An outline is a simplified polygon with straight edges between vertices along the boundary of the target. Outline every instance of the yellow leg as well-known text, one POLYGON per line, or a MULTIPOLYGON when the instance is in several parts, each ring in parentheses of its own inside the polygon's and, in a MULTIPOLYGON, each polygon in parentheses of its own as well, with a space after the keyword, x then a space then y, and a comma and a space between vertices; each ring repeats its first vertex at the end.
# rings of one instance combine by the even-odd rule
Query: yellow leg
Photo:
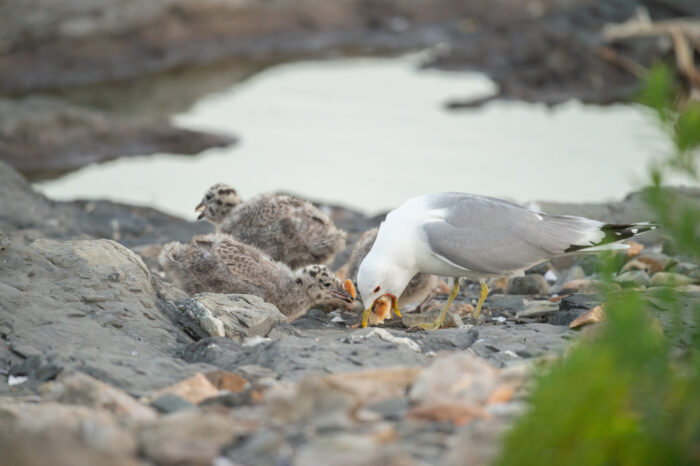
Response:
POLYGON ((479 298, 476 309, 473 315, 476 320, 479 316, 483 305, 486 298, 488 296, 489 290, 485 282, 481 281, 481 288, 479 298))
POLYGON ((393 308, 396 315, 400 318, 402 317, 398 307, 398 299, 393 299, 393 308))
POLYGON ((443 324, 445 316, 453 301, 458 294, 460 289, 459 284, 459 279, 454 277, 454 282, 449 296, 445 306, 441 311, 437 319, 431 322, 422 323, 417 325, 417 326, 426 330, 435 330, 441 328, 443 324))

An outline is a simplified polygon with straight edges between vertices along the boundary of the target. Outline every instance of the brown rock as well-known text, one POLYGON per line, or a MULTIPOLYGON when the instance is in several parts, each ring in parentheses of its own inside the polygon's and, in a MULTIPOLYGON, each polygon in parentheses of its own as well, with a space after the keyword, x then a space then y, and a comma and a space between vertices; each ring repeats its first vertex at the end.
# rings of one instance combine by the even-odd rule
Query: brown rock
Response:
POLYGON ((196 404, 208 398, 213 397, 218 395, 218 389, 207 377, 200 373, 193 376, 159 391, 154 394, 154 398, 167 393, 171 393, 196 404))
POLYGON ((485 419, 490 417, 484 409, 478 406, 472 406, 464 404, 456 404, 435 402, 425 405, 421 405, 411 409, 407 414, 408 417, 439 422, 446 421, 450 421, 456 425, 463 425, 477 418, 485 419))
POLYGON ((143 463, 135 458, 128 457, 125 452, 115 452, 96 450, 75 439, 68 433, 60 429, 49 432, 34 433, 28 432, 4 432, 0 428, 0 452, 2 452, 2 463, 7 465, 20 466, 48 465, 55 466, 141 466, 143 463))
POLYGON ((578 328, 589 324, 601 322, 605 319, 605 313, 602 305, 599 305, 579 317, 569 324, 569 328, 578 328))
POLYGON ((629 258, 630 257, 634 257, 640 254, 644 248, 644 245, 635 241, 631 240, 629 240, 624 243, 630 246, 629 247, 626 251, 629 258))
POLYGON ((408 389, 415 381, 421 369, 417 367, 407 367, 405 368, 393 368, 365 371, 353 373, 335 374, 324 376, 323 380, 328 382, 333 386, 351 393, 366 404, 386 399, 404 396, 408 389))
POLYGON ((205 376, 218 390, 226 390, 235 393, 241 392, 249 384, 246 379, 237 374, 221 370, 219 371, 214 371, 206 373, 205 376))
POLYGON ((673 258, 662 253, 658 252, 649 251, 645 251, 637 256, 637 260, 638 260, 649 265, 648 271, 651 275, 665 270, 669 267, 676 262, 673 258))
POLYGON ((420 372, 410 391, 409 395, 415 406, 411 411, 411 416, 420 418, 437 420, 442 419, 449 419, 457 423, 466 422, 476 417, 483 417, 483 408, 494 392, 499 386, 499 371, 491 366, 482 359, 468 353, 440 353, 431 364, 420 372))
POLYGON ((578 291, 591 283, 591 279, 576 279, 574 280, 570 280, 563 284, 561 288, 560 293, 570 293, 578 291))
POLYGON ((220 455, 221 448, 232 442, 236 435, 236 423, 228 412, 216 410, 183 410, 162 417, 158 420, 143 427, 140 433, 141 450, 147 458, 159 465, 210 465, 215 458, 220 455))
POLYGON ((117 415, 126 417, 136 420, 151 420, 156 418, 156 412, 151 408, 142 404, 123 391, 112 387, 85 374, 75 373, 62 378, 57 382, 49 385, 49 389, 44 398, 63 403, 80 405, 105 410, 117 415))
POLYGON ((62 439, 69 439, 74 442, 79 443, 93 450, 100 451, 122 456, 133 456, 136 452, 136 441, 116 423, 112 416, 107 411, 100 411, 84 406, 68 405, 51 402, 45 402, 40 404, 22 403, 8 403, 0 404, 0 434, 4 433, 39 434, 51 437, 58 433, 62 439))

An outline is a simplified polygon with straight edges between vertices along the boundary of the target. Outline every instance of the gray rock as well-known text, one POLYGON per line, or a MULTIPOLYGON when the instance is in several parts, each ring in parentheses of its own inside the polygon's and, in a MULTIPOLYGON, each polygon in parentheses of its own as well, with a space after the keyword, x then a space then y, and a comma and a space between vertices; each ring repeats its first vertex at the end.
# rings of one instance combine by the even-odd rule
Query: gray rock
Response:
POLYGON ((582 267, 576 265, 564 271, 560 275, 555 284, 551 287, 550 292, 553 293, 558 293, 562 288, 564 284, 573 280, 581 279, 585 278, 585 273, 582 267))
POLYGON ((507 311, 514 314, 524 307, 524 303, 523 296, 513 295, 492 295, 486 298, 484 306, 493 311, 507 311))
POLYGON ((77 105, 56 97, 32 96, 18 99, 0 99, 0 153, 2 158, 23 173, 36 177, 50 176, 79 168, 88 164, 112 159, 126 155, 140 155, 161 152, 196 154, 207 148, 225 146, 235 143, 235 138, 178 128, 166 122, 148 120, 135 115, 111 115, 101 111, 77 105))
POLYGON ((558 312, 559 308, 559 304, 546 301, 532 301, 521 311, 517 312, 516 317, 519 318, 529 318, 546 317, 558 312))
POLYGON ((145 393, 173 383, 203 369, 186 364, 175 355, 191 341, 156 305, 157 299, 152 286, 150 274, 140 258, 119 244, 108 240, 68 241, 38 240, 31 244, 13 240, 2 254, 0 266, 0 319, 11 329, 6 339, 12 347, 22 349, 26 356, 46 355, 46 359, 31 359, 13 370, 34 373, 40 380, 55 375, 58 366, 69 372, 78 370, 133 393, 145 393), (59 360, 52 359, 51 353, 59 355, 59 360))
POLYGON ((161 413, 167 414, 185 409, 193 409, 197 407, 194 404, 187 400, 171 393, 166 393, 159 396, 151 402, 151 406, 161 413))
POLYGON ((549 291, 549 286, 543 276, 538 274, 528 274, 521 277, 513 277, 509 279, 506 289, 506 294, 527 295, 538 295, 547 294, 549 291))
POLYGON ((576 319, 587 312, 589 312, 585 309, 573 309, 569 310, 565 310, 557 312, 549 316, 548 322, 552 325, 563 326, 567 326, 576 319))
POLYGON ((51 201, 37 191, 15 170, 7 164, 0 160, 0 209, 0 227, 9 238, 25 238, 31 240, 38 238, 67 239, 107 238, 116 240, 127 246, 161 243, 173 240, 188 242, 193 235, 209 233, 214 229, 208 222, 190 222, 149 208, 132 206, 106 201, 84 201, 62 202, 51 201))
POLYGON ((624 272, 615 277, 614 280, 617 283, 624 286, 647 286, 650 284, 650 280, 649 275, 645 272, 641 270, 629 270, 631 271, 624 272))
POLYGON ((63 369, 65 362, 59 354, 50 351, 50 353, 31 356, 10 368, 9 374, 13 376, 24 376, 28 377, 30 383, 42 383, 55 378, 63 369))
POLYGON ((692 284, 697 282, 697 280, 687 276, 679 273, 665 272, 658 272, 652 276, 650 282, 650 286, 679 286, 692 284))
POLYGON ((600 305, 600 298, 598 295, 594 294, 574 293, 563 298, 559 303, 559 310, 564 311, 576 309, 583 309, 588 310, 600 305))
POLYGON ((218 337, 226 336, 240 342, 247 338, 257 336, 266 336, 275 325, 288 322, 286 318, 273 304, 265 302, 259 297, 251 295, 231 294, 227 295, 211 293, 200 293, 189 299, 178 301, 174 304, 180 312, 194 319, 209 336, 218 337))

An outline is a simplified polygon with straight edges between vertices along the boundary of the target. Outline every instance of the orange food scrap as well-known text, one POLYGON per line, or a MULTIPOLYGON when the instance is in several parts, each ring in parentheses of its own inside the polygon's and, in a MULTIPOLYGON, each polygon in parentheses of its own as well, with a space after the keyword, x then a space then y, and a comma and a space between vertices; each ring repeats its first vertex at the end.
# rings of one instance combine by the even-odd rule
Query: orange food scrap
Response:
POLYGON ((376 300, 374 305, 372 314, 370 314, 370 324, 378 324, 383 323, 386 318, 391 318, 392 298, 386 295, 381 297, 376 300))

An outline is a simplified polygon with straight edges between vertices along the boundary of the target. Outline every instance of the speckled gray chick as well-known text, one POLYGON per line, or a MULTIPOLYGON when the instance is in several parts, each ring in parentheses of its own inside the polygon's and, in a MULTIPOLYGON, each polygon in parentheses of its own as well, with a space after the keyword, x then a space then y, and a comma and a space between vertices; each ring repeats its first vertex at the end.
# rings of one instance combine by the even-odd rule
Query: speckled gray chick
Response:
POLYGON ((336 253, 345 247, 346 233, 335 226, 329 217, 309 202, 285 195, 264 194, 243 202, 233 188, 224 184, 216 184, 209 189, 196 209, 200 214, 198 219, 206 219, 215 225, 217 232, 231 234, 241 241, 259 248, 275 260, 283 262, 295 269, 304 265, 329 263, 336 253))
MULTIPOLYGON (((433 295, 435 289, 439 287, 440 278, 434 275, 419 273, 412 278, 399 298, 398 303, 400 309, 414 304, 419 305, 433 295)), ((358 240, 344 269, 345 276, 357 285, 357 276, 359 267, 362 261, 369 252, 375 242, 378 232, 378 227, 365 232, 358 240)))
POLYGON ((160 265, 179 287, 191 294, 201 292, 236 293, 256 295, 273 304, 291 321, 305 313, 308 309, 316 305, 328 305, 334 307, 346 307, 354 302, 353 297, 345 290, 341 281, 324 265, 310 265, 293 272, 287 265, 273 260, 263 252, 252 246, 245 244, 226 234, 196 235, 188 245, 173 241, 164 246, 159 258, 160 265))

